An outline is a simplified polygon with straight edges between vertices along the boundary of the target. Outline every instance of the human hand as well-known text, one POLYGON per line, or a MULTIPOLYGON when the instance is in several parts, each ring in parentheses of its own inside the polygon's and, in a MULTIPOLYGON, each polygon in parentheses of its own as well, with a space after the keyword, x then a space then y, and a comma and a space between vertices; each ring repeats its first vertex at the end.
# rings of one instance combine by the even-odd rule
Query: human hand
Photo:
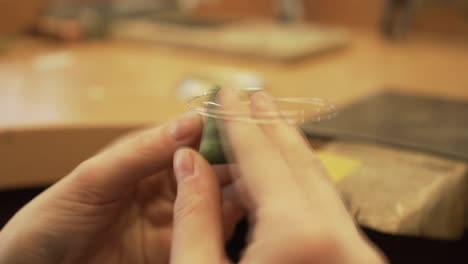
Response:
MULTIPOLYGON (((176 195, 176 187, 172 171, 173 154, 179 148, 185 146, 196 146, 200 138, 202 123, 200 117, 195 114, 188 114, 171 123, 149 130, 130 135, 85 162, 68 175, 40 195, 16 214, 0 233, 0 263, 45 263, 49 264, 58 263, 168 263, 169 259, 172 230, 173 203, 176 195)), ((224 201, 224 209, 226 232, 230 233, 242 215, 241 209, 227 195, 224 201)), ((215 168, 223 186, 228 184, 226 168, 221 166, 215 168)))
MULTIPOLYGON (((253 228, 250 235, 250 240, 240 263, 249 264, 319 263, 324 264, 380 264, 385 263, 384 257, 367 241, 353 221, 317 158, 307 146, 306 142, 296 129, 282 122, 278 114, 275 119, 279 122, 259 125, 226 120, 221 127, 227 144, 228 156, 235 164, 233 175, 237 191, 244 199, 253 228)), ((224 254, 219 184, 208 163, 195 152, 190 150, 181 150, 176 153, 174 166, 178 187, 178 192, 175 207, 175 222, 171 260, 171 264, 200 263, 229 263, 224 254)), ((241 103, 236 94, 228 90, 221 90, 221 103, 227 110, 249 112, 254 116, 271 111, 278 113, 270 96, 263 92, 257 93, 252 97, 251 109, 241 103)))

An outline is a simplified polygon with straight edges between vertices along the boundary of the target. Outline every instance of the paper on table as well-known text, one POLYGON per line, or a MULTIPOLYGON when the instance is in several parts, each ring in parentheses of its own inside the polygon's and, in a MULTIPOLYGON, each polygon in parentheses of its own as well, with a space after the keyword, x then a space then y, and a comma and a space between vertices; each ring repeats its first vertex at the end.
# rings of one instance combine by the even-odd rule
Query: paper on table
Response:
POLYGON ((359 160, 355 159, 345 156, 333 154, 325 151, 320 151, 316 154, 328 172, 333 181, 336 183, 340 182, 341 180, 355 171, 361 166, 362 162, 359 160))

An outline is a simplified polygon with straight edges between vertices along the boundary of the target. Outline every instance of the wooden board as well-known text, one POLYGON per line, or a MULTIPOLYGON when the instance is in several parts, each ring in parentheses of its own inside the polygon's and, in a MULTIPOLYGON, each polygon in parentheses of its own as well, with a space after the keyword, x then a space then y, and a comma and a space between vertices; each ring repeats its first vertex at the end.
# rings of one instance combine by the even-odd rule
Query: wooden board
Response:
POLYGON ((314 54, 318 54, 347 45, 348 37, 343 29, 332 28, 303 24, 288 25, 276 24, 269 22, 236 22, 218 27, 198 28, 177 26, 173 24, 158 23, 148 20, 137 19, 114 23, 112 34, 115 38, 153 43, 160 43, 192 48, 199 48, 217 52, 254 56, 280 60, 289 60, 300 59, 314 54))
POLYGON ((468 67, 468 46, 447 42, 435 42, 425 37, 410 39, 406 42, 394 43, 381 40, 376 32, 353 30, 353 47, 343 51, 294 63, 279 63, 240 56, 227 56, 199 50, 170 47, 166 45, 141 45, 134 43, 107 40, 81 43, 65 44, 37 39, 21 39, 13 43, 10 50, 0 56, 0 129, 2 136, 18 135, 18 139, 25 135, 36 138, 25 145, 9 144, 7 140, 0 147, 1 155, 16 166, 0 162, 0 188, 16 188, 40 184, 49 184, 62 177, 76 165, 126 129, 163 122, 186 110, 184 103, 177 96, 176 88, 186 76, 226 67, 251 71, 261 77, 269 91, 278 97, 297 96, 327 98, 340 105, 368 95, 390 84, 402 90, 442 97, 468 98, 468 75, 464 73, 468 67), (41 166, 22 166, 34 161, 35 156, 48 152, 48 156, 40 156, 41 166), (48 144, 54 140, 62 144, 55 144, 53 150, 46 151, 48 144), (109 136, 103 137, 96 130, 103 130, 109 136), (81 150, 79 146, 89 144, 87 150, 81 150))

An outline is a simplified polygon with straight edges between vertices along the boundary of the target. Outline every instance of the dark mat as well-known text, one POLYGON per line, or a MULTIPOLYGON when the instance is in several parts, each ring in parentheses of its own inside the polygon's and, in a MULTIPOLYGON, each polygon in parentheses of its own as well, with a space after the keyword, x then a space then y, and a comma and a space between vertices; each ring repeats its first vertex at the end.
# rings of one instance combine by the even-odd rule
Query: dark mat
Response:
POLYGON ((302 127, 307 136, 316 137, 339 138, 346 139, 368 141, 393 145, 468 161, 468 102, 411 95, 388 91, 384 91, 340 110, 336 118, 318 123, 307 123, 302 127))
POLYGON ((36 188, 29 188, 13 190, 0 190, 0 231, 11 217, 20 209, 31 200, 43 191, 47 187, 38 187, 36 188))
POLYGON ((426 239, 404 236, 397 236, 385 234, 368 229, 364 229, 365 233, 370 239, 374 243, 378 246, 387 257, 392 264, 417 264, 421 263, 428 264, 464 264, 468 263, 468 232, 466 232, 464 237, 458 241, 443 241, 426 239))
MULTIPOLYGON (((388 257, 392 264, 413 264, 417 263, 434 264, 447 264, 445 263, 457 264, 468 263, 468 234, 461 241, 440 241, 389 235, 384 234, 367 229, 364 229, 367 235, 388 257)), ((37 195, 44 190, 44 187, 29 189, 5 191, 0 191, 0 230, 8 220, 18 210, 37 195)), ((234 235, 231 241, 227 245, 227 252, 231 259, 238 260, 245 245, 246 237, 249 227, 245 218, 237 227, 234 235)))
MULTIPOLYGON (((461 264, 468 263, 468 233, 460 241, 445 241, 431 240, 412 237, 389 235, 364 228, 364 232, 370 239, 387 257, 390 263, 395 264, 413 264, 417 263, 434 264, 444 264, 448 263, 455 264, 461 264)), ((242 249, 244 248, 248 229, 248 224, 245 218, 237 227, 232 240, 228 243, 227 248, 228 255, 232 261, 238 261, 242 253, 242 249)))

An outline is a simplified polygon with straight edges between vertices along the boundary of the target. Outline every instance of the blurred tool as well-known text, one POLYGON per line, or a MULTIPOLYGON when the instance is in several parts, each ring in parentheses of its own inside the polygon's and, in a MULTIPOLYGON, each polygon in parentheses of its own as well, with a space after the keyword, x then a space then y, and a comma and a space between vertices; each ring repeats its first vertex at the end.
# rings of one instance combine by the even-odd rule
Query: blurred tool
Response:
POLYGON ((68 1, 57 1, 41 16, 37 24, 37 31, 41 34, 55 37, 69 41, 73 41, 91 38, 100 38, 106 36, 108 26, 111 20, 110 1, 106 0, 92 4, 78 4, 68 1))
POLYGON ((151 14, 157 12, 162 12, 170 10, 174 10, 177 9, 177 1, 171 0, 114 0, 112 4, 112 9, 115 14, 120 15, 133 15, 131 16, 151 14))
POLYGON ((177 0, 178 4, 178 7, 179 11, 184 12, 188 12, 192 11, 198 7, 204 4, 213 4, 219 2, 219 0, 177 0))
POLYGON ((409 32, 410 26, 411 18, 413 14, 416 0, 385 0, 384 9, 383 19, 382 24, 382 30, 385 35, 392 38, 400 38, 404 36, 409 32))
POLYGON ((119 14, 127 14, 131 13, 136 14, 160 13, 177 12, 189 12, 193 10, 199 6, 203 4, 211 4, 216 2, 219 0, 113 0, 113 9, 119 14))
POLYGON ((184 13, 189 12, 205 1, 212 2, 216 0, 180 0, 176 1, 172 0, 113 0, 91 1, 78 2, 71 0, 55 0, 39 20, 37 27, 39 33, 50 36, 56 37, 60 39, 72 41, 93 38, 99 38, 107 36, 107 32, 110 24, 114 21, 131 17, 148 18, 160 17, 164 18, 176 16, 180 17, 184 13))
POLYGON ((278 15, 279 20, 285 22, 299 22, 303 21, 304 17, 304 1, 302 0, 275 0, 276 7, 278 15))
POLYGON ((383 34, 390 38, 397 39, 405 37, 410 32, 413 20, 416 20, 416 16, 427 11, 435 10, 442 12, 449 10, 455 10, 454 14, 459 14, 464 15, 468 20, 468 0, 384 0, 384 6, 381 29, 383 34))

